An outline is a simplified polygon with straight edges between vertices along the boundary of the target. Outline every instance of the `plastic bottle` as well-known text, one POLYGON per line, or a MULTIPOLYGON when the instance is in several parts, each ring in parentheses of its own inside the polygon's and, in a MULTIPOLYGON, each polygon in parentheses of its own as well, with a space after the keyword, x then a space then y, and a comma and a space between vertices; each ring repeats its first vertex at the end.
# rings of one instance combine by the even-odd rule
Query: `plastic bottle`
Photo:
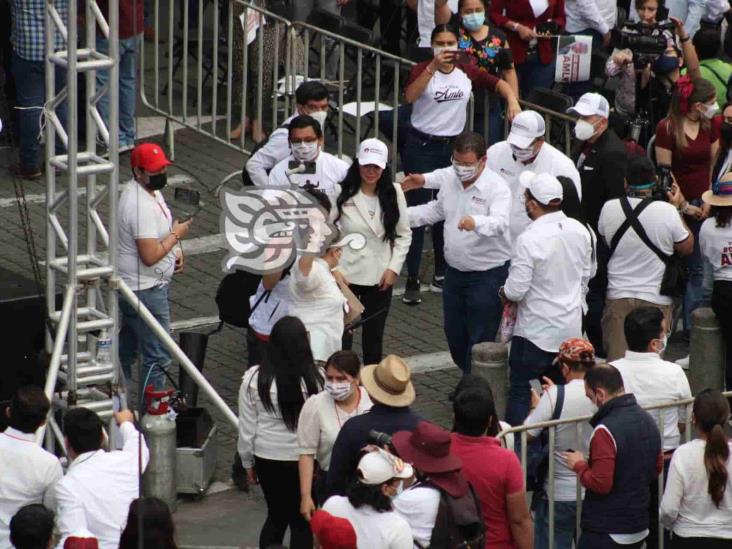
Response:
POLYGON ((108 330, 103 330, 97 340, 96 357, 96 361, 98 365, 112 365, 112 341, 108 330))

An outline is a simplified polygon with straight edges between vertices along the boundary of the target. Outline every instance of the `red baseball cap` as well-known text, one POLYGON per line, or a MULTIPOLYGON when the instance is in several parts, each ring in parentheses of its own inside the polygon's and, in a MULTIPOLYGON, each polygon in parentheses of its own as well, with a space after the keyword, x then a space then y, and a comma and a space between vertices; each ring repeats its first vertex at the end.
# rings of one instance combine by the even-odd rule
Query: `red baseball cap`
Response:
POLYGON ((310 523, 311 530, 319 542, 322 549, 357 549, 357 539, 355 531, 351 524, 347 519, 336 517, 325 511, 321 510, 317 510, 312 516, 310 523))
POLYGON ((149 173, 158 172, 168 165, 173 164, 167 158, 163 149, 160 145, 153 143, 141 143, 134 148, 131 153, 131 164, 132 168, 140 168, 149 173))
POLYGON ((85 536, 81 537, 75 536, 68 537, 65 541, 63 548, 66 549, 98 549, 99 546, 96 538, 89 536, 90 537, 85 536))

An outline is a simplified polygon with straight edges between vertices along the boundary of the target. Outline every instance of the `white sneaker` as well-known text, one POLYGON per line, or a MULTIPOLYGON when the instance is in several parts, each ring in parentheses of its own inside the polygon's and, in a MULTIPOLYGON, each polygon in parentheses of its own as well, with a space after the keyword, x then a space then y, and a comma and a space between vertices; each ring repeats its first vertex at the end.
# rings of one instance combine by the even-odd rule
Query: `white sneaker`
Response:
POLYGON ((689 368, 690 360, 690 356, 687 355, 686 357, 676 360, 675 363, 681 366, 683 370, 688 370, 689 368))
POLYGON ((129 144, 127 145, 120 145, 118 149, 118 154, 122 154, 129 151, 133 150, 136 146, 133 144, 129 144))

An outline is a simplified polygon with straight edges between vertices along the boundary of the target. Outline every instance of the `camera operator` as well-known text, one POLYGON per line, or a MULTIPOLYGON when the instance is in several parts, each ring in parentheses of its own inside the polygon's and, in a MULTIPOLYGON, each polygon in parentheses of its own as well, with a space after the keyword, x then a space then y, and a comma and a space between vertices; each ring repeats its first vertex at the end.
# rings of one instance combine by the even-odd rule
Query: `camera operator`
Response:
POLYGON ((682 205, 683 199, 675 182, 668 189, 670 174, 659 181, 652 164, 647 158, 638 156, 628 159, 626 182, 627 196, 608 201, 603 207, 598 224, 599 232, 610 248, 610 257, 608 265, 608 285, 606 303, 602 320, 603 341, 609 362, 623 357, 627 347, 624 331, 625 316, 639 307, 652 306, 662 309, 667 325, 671 326, 672 298, 661 294, 660 289, 666 266, 657 255, 641 238, 631 226, 617 237, 618 232, 625 224, 626 216, 622 201, 629 204, 651 243, 668 256, 676 253, 685 256, 693 252, 694 238, 676 210, 682 205))

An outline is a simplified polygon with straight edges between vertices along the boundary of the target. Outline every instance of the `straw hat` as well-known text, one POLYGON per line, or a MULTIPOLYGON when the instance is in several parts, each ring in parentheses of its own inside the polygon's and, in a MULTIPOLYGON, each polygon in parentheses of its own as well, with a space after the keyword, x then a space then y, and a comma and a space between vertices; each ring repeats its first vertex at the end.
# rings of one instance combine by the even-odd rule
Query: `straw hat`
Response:
POLYGON ((702 195, 702 200, 707 203, 713 206, 732 206, 732 172, 728 172, 712 184, 712 189, 704 192, 702 195))
POLYGON ((371 397, 381 403, 389 406, 402 407, 408 406, 415 401, 415 391, 411 379, 411 373, 409 367, 400 357, 393 355, 388 355, 380 363, 365 366, 361 372, 361 382, 371 397))

